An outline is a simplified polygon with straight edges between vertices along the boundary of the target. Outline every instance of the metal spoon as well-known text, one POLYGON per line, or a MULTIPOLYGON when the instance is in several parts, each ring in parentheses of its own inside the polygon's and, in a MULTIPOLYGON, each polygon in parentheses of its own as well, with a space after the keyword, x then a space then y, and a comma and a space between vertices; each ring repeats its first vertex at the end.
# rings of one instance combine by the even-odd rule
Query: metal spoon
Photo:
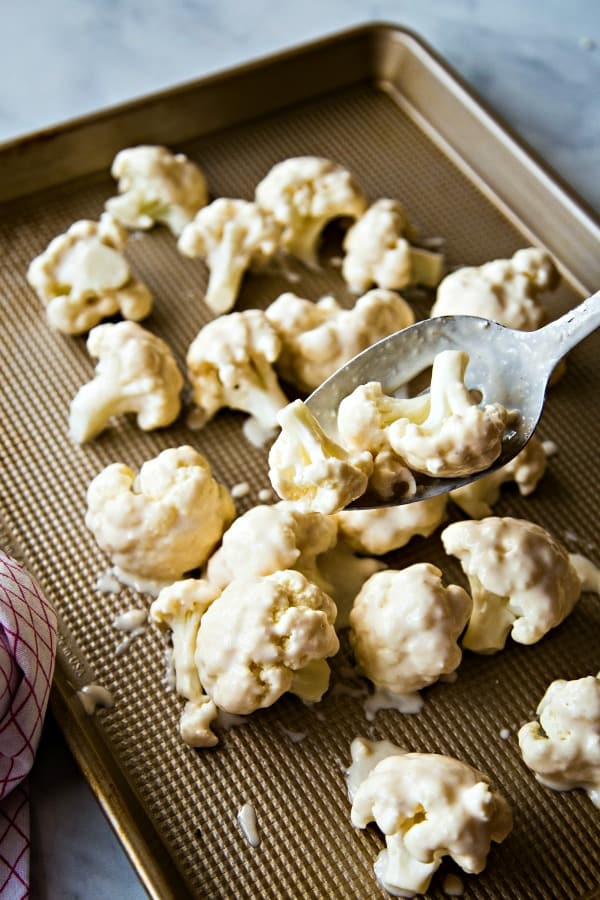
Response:
MULTIPOLYGON (((453 490, 475 480, 508 463, 525 445, 532 436, 542 413, 548 381, 558 361, 571 349, 600 326, 600 290, 557 320, 534 332, 523 332, 507 328, 489 320, 470 316, 450 316, 427 319, 385 338, 355 357, 323 383, 305 402, 328 435, 337 440, 337 412, 340 402, 358 386, 371 381, 379 381, 386 393, 393 395, 431 365, 436 355, 445 350, 464 350, 470 355, 465 380, 468 388, 481 391, 483 404, 497 402, 510 410, 519 411, 518 419, 504 433, 501 455, 491 467, 474 475, 456 478, 437 478, 414 472, 418 493, 393 503, 410 503, 453 490)), ((353 503, 350 508, 372 508, 391 504, 369 494, 353 503)))

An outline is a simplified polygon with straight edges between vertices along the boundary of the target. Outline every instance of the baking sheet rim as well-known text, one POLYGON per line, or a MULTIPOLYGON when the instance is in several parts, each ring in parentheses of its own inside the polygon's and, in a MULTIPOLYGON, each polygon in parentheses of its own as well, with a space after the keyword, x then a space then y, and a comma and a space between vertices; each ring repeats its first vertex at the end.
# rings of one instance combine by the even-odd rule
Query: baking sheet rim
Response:
MULTIPOLYGON (((191 88, 216 84, 232 76, 259 69, 274 62, 311 51, 364 34, 390 33, 399 34, 413 41, 430 62, 440 66, 447 78, 464 91, 478 112, 492 122, 502 138, 508 141, 541 171, 548 183, 568 200, 570 204, 600 228, 600 217, 545 161, 534 149, 530 147, 491 109, 435 50, 419 35, 404 26, 385 22, 373 22, 326 36, 230 68, 122 103, 115 105, 0 143, 0 154, 18 149, 31 142, 46 139, 94 122, 107 121, 111 116, 142 107, 150 101, 169 98, 191 88)), ((80 769, 148 894, 157 900, 190 893, 183 886, 183 877, 179 875, 180 883, 174 887, 161 864, 149 849, 148 842, 131 809, 116 799, 122 796, 104 772, 100 754, 93 744, 93 723, 86 729, 82 720, 75 716, 71 708, 73 689, 66 660, 58 654, 51 700, 52 711, 80 769)), ((148 820, 149 824, 168 857, 167 849, 155 828, 148 820)), ((125 780, 122 770, 116 766, 120 782, 125 780)))

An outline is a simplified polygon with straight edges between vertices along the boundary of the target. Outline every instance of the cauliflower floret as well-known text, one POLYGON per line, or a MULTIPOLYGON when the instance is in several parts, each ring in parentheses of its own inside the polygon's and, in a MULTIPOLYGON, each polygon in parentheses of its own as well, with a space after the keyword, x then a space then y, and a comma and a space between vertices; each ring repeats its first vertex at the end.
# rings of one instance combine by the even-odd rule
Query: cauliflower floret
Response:
POLYGON ((192 746, 213 746, 219 741, 209 727, 217 715, 217 709, 212 700, 203 694, 195 661, 196 642, 202 616, 219 595, 221 590, 205 580, 185 579, 163 588, 150 608, 150 618, 156 625, 172 630, 173 658, 176 676, 176 692, 188 700, 183 712, 180 724, 180 731, 184 740, 192 746))
POLYGON ((435 754, 407 753, 388 756, 376 765, 356 790, 350 817, 354 826, 364 828, 373 820, 385 835, 387 849, 380 854, 374 868, 380 884, 391 893, 409 896, 426 892, 433 875, 440 865, 443 856, 448 855, 467 873, 480 873, 485 867, 491 843, 503 841, 512 829, 512 814, 509 804, 479 771, 455 759, 435 754))
POLYGON ((111 198, 105 204, 106 210, 126 228, 149 230, 157 222, 167 225, 173 234, 178 236, 186 225, 192 220, 199 209, 207 204, 209 199, 206 181, 199 167, 183 154, 173 154, 167 147, 142 145, 122 150, 116 155, 112 165, 111 173, 118 182, 119 196, 111 198))
POLYGON ((325 514, 335 513, 365 492, 373 465, 371 453, 363 452, 351 455, 328 437, 305 404, 298 400, 283 408, 277 418, 283 430, 269 451, 269 476, 273 487, 279 496, 325 514))
POLYGON ((444 351, 436 356, 433 365, 430 392, 411 399, 397 399, 384 395, 379 382, 362 385, 341 402, 338 413, 338 427, 343 443, 351 449, 360 448, 374 453, 389 446, 413 470, 440 477, 454 477, 476 473, 489 467, 500 456, 503 432, 512 415, 498 403, 481 406, 473 401, 463 380, 469 357, 464 351, 444 351))
POLYGON ((375 685, 397 696, 407 696, 433 683, 443 676, 454 672, 460 663, 462 655, 457 640, 467 622, 471 609, 471 599, 463 589, 455 585, 443 587, 441 571, 429 563, 418 563, 402 570, 387 570, 373 575, 363 586, 354 603, 350 618, 350 639, 359 668, 375 685))
POLYGON ((256 201, 261 208, 271 214, 282 227, 282 245, 286 251, 312 266, 317 264, 319 238, 327 223, 334 219, 342 217, 358 218, 366 209, 367 203, 364 193, 349 171, 342 166, 327 159, 310 156, 287 159, 275 165, 258 185, 255 194, 256 201))
POLYGON ((155 458, 144 463, 137 476, 128 466, 118 463, 108 466, 94 478, 88 489, 86 523, 99 545, 111 558, 113 564, 127 576, 171 582, 181 578, 183 574, 203 564, 220 539, 224 530, 234 517, 235 507, 229 492, 213 478, 208 461, 190 446, 166 449, 155 458))
POLYGON ((281 502, 270 506, 256 506, 235 520, 223 537, 222 545, 208 561, 207 578, 222 589, 234 580, 268 575, 284 569, 298 570, 333 598, 338 608, 337 628, 347 627, 349 613, 353 600, 367 578, 383 566, 377 560, 356 557, 344 543, 337 543, 337 527, 334 519, 318 512, 302 510, 291 503, 281 502), (256 542, 256 535, 260 535, 260 541, 256 542))
POLYGON ((277 362, 277 368, 283 378, 309 393, 349 360, 377 341, 414 323, 414 315, 409 305, 396 293, 383 290, 372 290, 359 299, 353 309, 345 310, 331 297, 325 297, 316 303, 298 297, 292 293, 283 294, 267 308, 266 314, 282 340, 282 350, 277 362))
POLYGON ((513 640, 523 644, 533 644, 568 617, 579 597, 581 584, 565 548, 541 527, 528 521, 507 517, 489 517, 479 521, 464 521, 452 523, 442 533, 441 538, 446 552, 457 557, 469 580, 473 602, 473 612, 463 642, 464 647, 479 653, 493 653, 503 648, 510 631, 513 640))
POLYGON ((463 380, 469 357, 464 351, 446 351, 437 355, 433 364, 430 394, 426 396, 428 401, 426 415, 422 411, 422 402, 420 398, 397 401, 404 405, 404 416, 389 426, 389 438, 392 449, 413 469, 433 476, 452 477, 471 474, 487 469, 500 455, 503 434, 510 415, 499 403, 487 404, 482 407, 472 400, 463 380))
POLYGON ((468 515, 474 519, 480 519, 492 514, 492 507, 499 500, 501 487, 505 482, 514 481, 517 485, 521 496, 527 496, 533 492, 545 472, 547 456, 542 443, 533 436, 524 449, 503 467, 469 484, 450 492, 450 498, 468 515))
POLYGON ((183 385, 183 378, 167 344, 140 326, 130 322, 122 322, 117 324, 103 324, 92 329, 87 340, 87 349, 91 356, 99 360, 93 380, 79 389, 70 406, 69 431, 71 439, 77 443, 82 443, 95 437, 106 428, 110 419, 114 416, 130 412, 137 413, 137 425, 145 431, 166 426, 176 419, 180 410, 180 392, 183 385))
POLYGON ((235 304, 246 269, 264 266, 279 250, 280 231, 274 220, 262 211, 257 204, 238 199, 219 198, 199 211, 193 220, 183 230, 178 242, 179 252, 190 257, 203 257, 210 271, 209 283, 203 301, 218 315, 228 312, 235 304))
POLYGON ((195 662, 196 640, 202 617, 211 604, 217 599, 221 592, 217 586, 204 579, 184 579, 164 587, 150 607, 150 619, 162 628, 169 628, 172 634, 173 648, 173 660, 176 678, 175 688, 178 694, 187 699, 194 699, 203 693, 195 662))
POLYGON ((355 551, 379 556, 403 547, 416 535, 427 537, 432 534, 445 518, 447 494, 440 494, 429 499, 404 505, 361 510, 349 510, 336 513, 335 518, 341 535, 355 551))
POLYGON ((558 680, 551 683, 537 709, 540 722, 530 722, 521 727, 518 734, 519 745, 525 764, 533 770, 539 783, 556 790, 567 790, 583 787, 596 807, 600 808, 600 672, 596 677, 590 676, 570 681, 558 680))
POLYGON ((126 233, 109 214, 104 213, 98 222, 83 219, 71 225, 67 232, 54 238, 45 250, 31 262, 26 277, 46 309, 47 321, 52 328, 66 334, 80 334, 98 324, 102 319, 120 312, 124 318, 137 321, 146 317, 151 311, 152 297, 147 287, 132 276, 129 266, 122 252, 128 239, 126 233))
POLYGON ((337 527, 334 521, 320 513, 302 510, 289 503, 282 502, 272 505, 260 505, 251 509, 235 520, 223 536, 222 545, 208 562, 207 577, 213 583, 223 588, 235 579, 244 579, 269 575, 284 569, 295 569, 326 591, 327 586, 319 571, 316 559, 334 547, 337 540, 337 527))
POLYGON ((337 653, 339 644, 333 625, 336 617, 336 607, 331 598, 297 571, 285 570, 266 576, 233 581, 212 604, 202 618, 197 640, 196 663, 201 682, 206 692, 219 708, 234 714, 246 714, 271 705, 285 692, 289 691, 312 703, 320 700, 329 683, 329 667, 325 659, 337 653))
POLYGON ((345 255, 342 268, 342 275, 353 292, 361 293, 374 284, 385 289, 400 289, 410 284, 437 285, 442 275, 444 259, 441 254, 411 246, 410 239, 415 236, 403 208, 396 200, 380 199, 373 204, 347 233, 344 242, 345 255))
POLYGON ((250 413, 252 420, 252 427, 265 441, 277 427, 277 413, 289 403, 280 386, 272 366, 280 352, 280 340, 262 310, 253 309, 220 317, 210 322, 202 328, 190 346, 187 356, 188 376, 193 388, 195 402, 208 421, 221 408, 228 407, 250 413))
POLYGON ((552 259, 546 251, 536 248, 518 250, 512 258, 495 260, 478 267, 464 267, 446 276, 439 285, 436 301, 430 313, 431 317, 451 315, 471 315, 493 320, 507 327, 525 331, 532 331, 544 324, 546 317, 538 298, 539 294, 546 290, 552 290, 558 285, 560 277, 552 259))

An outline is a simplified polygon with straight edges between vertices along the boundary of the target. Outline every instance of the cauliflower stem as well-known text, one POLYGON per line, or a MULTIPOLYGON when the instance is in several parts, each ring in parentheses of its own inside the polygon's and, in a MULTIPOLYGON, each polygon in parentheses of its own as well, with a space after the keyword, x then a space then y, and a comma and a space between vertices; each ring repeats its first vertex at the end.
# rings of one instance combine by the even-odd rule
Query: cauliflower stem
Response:
POLYGON ((240 244, 244 241, 245 231, 233 219, 224 226, 222 240, 212 252, 210 260, 210 273, 208 286, 204 299, 205 303, 217 314, 224 314, 234 306, 241 287, 242 280, 249 264, 248 255, 240 253, 240 244))

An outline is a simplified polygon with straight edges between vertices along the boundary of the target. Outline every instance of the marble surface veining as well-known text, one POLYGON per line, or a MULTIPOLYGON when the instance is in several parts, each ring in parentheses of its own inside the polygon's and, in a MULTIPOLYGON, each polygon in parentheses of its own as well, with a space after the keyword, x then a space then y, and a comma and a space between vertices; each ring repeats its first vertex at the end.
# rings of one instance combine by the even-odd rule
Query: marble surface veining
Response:
MULTIPOLYGON (((421 34, 590 204, 600 209, 600 3, 596 0, 503 0, 420 0, 302 0, 148 0, 0 0, 0 140, 188 79, 340 29, 371 20, 386 20, 405 24, 421 34)), ((53 725, 49 723, 32 779, 33 897, 100 900, 126 897, 132 900, 146 896, 53 725)))

